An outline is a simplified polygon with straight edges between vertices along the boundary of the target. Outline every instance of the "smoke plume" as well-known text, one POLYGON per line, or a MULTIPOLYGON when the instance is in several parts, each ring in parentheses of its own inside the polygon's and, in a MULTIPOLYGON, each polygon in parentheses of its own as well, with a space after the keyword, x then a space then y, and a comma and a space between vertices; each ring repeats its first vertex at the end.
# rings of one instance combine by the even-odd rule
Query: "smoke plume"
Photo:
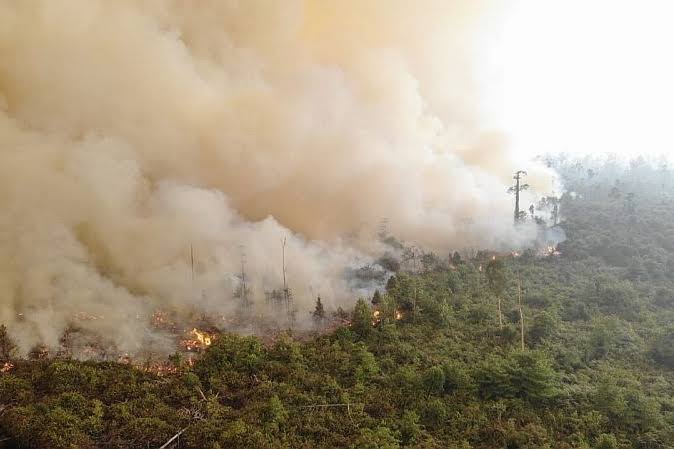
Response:
MULTIPOLYGON (((157 309, 186 309, 227 316, 231 312, 243 262, 255 300, 263 303, 264 291, 282 286, 282 240, 286 239, 287 274, 301 316, 306 315, 318 293, 329 306, 352 301, 354 294, 343 277, 344 269, 367 263, 380 249, 373 236, 380 221, 387 218, 388 231, 399 238, 438 250, 508 246, 535 233, 512 229, 512 199, 505 193, 514 170, 524 168, 481 112, 479 57, 496 2, 468 0, 401 0, 305 1, 167 0, 5 0, 0 3, 0 322, 6 323, 24 351, 39 343, 55 348, 64 330, 73 323, 123 350, 136 350, 140 342, 153 338, 144 319, 157 309)), ((550 182, 545 170, 530 167, 530 181, 550 182)))

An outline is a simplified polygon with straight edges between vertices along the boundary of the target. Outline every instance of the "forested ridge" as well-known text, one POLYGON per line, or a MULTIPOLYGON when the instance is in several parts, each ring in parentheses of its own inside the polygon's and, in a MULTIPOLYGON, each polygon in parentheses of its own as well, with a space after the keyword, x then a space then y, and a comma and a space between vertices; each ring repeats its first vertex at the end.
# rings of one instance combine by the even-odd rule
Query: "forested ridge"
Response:
MULTIPOLYGON (((180 447, 197 449, 278 448, 336 448, 383 449, 406 448, 625 448, 674 448, 674 190, 668 166, 638 159, 625 166, 614 160, 573 160, 557 157, 546 160, 561 174, 566 192, 560 199, 560 225, 567 237, 554 256, 531 249, 512 255, 482 251, 475 255, 437 256, 425 253, 416 272, 400 271, 389 279, 385 289, 356 303, 348 325, 301 342, 286 334, 265 345, 258 337, 221 334, 192 367, 178 355, 170 359, 178 373, 161 376, 125 364, 56 358, 45 360, 16 360, 9 336, 0 334, 0 364, 10 360, 12 367, 0 375, 0 447, 17 448, 157 448, 182 429, 180 447)), ((318 322, 328 311, 319 310, 315 317, 318 322)))

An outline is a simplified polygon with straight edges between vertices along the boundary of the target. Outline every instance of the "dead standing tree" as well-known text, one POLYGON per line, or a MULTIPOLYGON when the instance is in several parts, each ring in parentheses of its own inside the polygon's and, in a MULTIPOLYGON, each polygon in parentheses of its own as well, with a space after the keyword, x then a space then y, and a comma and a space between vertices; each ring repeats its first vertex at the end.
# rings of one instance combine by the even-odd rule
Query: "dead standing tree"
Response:
POLYGON ((252 302, 250 298, 250 289, 248 285, 246 270, 246 259, 245 248, 241 245, 241 270, 239 277, 240 282, 238 287, 234 294, 235 298, 239 298, 239 313, 244 319, 250 317, 252 306, 252 302))
POLYGON ((286 247, 286 240, 284 237, 282 244, 282 273, 283 287, 279 289, 274 289, 265 293, 267 303, 278 312, 285 311, 291 326, 294 322, 295 312, 293 301, 293 293, 288 285, 287 278, 285 251, 286 247))
POLYGON ((192 288, 194 288, 195 276, 194 250, 193 245, 194 244, 190 243, 190 254, 191 274, 191 278, 192 288))
POLYGON ((283 240, 282 251, 282 263, 283 285, 283 300, 290 327, 292 328, 294 324, 295 318, 295 311, 293 301, 293 294, 287 283, 286 272, 285 251, 287 242, 285 236, 283 240))
POLYGON ((510 193, 514 193, 515 195, 514 223, 517 224, 521 223, 526 216, 526 212, 520 211, 520 193, 525 190, 529 188, 529 184, 522 184, 522 177, 527 175, 526 171, 518 170, 513 177, 515 181, 515 185, 509 188, 508 191, 510 193))

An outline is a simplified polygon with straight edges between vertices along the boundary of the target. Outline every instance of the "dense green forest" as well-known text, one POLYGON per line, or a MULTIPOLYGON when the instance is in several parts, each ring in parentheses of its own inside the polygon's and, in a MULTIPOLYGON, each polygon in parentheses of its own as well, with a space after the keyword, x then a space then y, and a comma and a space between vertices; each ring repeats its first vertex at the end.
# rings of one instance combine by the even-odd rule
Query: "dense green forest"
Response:
MULTIPOLYGON (((448 258, 426 253, 417 272, 399 272, 390 278, 384 290, 355 304, 350 325, 302 342, 283 334, 267 345, 258 338, 221 334, 192 367, 178 356, 170 358, 178 373, 160 376, 124 364, 64 359, 12 360, 12 369, 0 374, 0 438, 8 448, 157 448, 183 428, 180 446, 193 449, 280 448, 331 448, 383 449, 406 448, 625 448, 674 448, 674 194, 667 165, 638 159, 625 166, 613 159, 577 161, 555 156, 545 160, 561 174, 567 192, 560 198, 560 224, 568 238, 558 246, 559 255, 543 255, 535 249, 525 250, 518 256, 485 252, 448 258)), ((11 357, 11 341, 0 334, 0 359, 11 357)), ((550 224, 538 219, 541 229, 550 224)))

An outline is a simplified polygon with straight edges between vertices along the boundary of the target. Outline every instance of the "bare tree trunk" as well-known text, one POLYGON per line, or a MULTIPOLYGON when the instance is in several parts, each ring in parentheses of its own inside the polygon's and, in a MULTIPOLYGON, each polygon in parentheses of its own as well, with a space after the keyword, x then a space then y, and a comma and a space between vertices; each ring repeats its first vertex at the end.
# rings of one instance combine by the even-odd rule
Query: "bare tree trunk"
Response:
POLYGON ((501 298, 500 296, 497 298, 498 302, 498 309, 499 325, 500 329, 503 329, 502 311, 501 306, 501 298))
POLYGON ((522 303, 521 280, 519 274, 517 279, 518 293, 518 300, 520 320, 521 343, 521 349, 525 351, 524 330, 524 321, 522 303))
POLYGON ((412 322, 415 323, 416 321, 416 314, 417 294, 417 289, 416 284, 415 282, 414 293, 413 309, 412 318, 412 322))
POLYGON ((285 248, 286 250, 286 240, 285 236, 283 240, 282 253, 282 263, 283 285, 283 297, 286 310, 286 314, 288 319, 288 323, 290 328, 294 327, 295 317, 295 312, 293 302, 293 298, 292 293, 288 285, 286 277, 285 248))
POLYGON ((283 284, 284 292, 287 288, 286 275, 285 258, 285 255, 286 239, 284 236, 282 247, 282 266, 283 284))
POLYGON ((190 252, 191 272, 191 276, 192 288, 194 288, 194 280, 195 276, 194 263, 194 254, 193 245, 194 244, 190 243, 190 252))

